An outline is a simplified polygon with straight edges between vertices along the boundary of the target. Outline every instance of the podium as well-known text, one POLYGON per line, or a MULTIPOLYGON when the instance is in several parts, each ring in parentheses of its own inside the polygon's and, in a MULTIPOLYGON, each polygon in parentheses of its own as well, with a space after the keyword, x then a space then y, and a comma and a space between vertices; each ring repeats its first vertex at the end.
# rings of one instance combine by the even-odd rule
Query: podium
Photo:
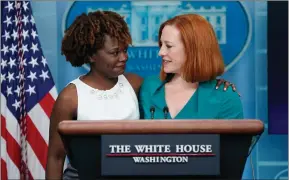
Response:
POLYGON ((58 131, 61 136, 69 159, 72 166, 78 170, 80 179, 158 179, 241 179, 246 161, 252 142, 252 138, 256 136, 261 135, 264 130, 264 124, 259 120, 191 120, 117 120, 75 121, 71 120, 63 121, 58 125, 58 131))

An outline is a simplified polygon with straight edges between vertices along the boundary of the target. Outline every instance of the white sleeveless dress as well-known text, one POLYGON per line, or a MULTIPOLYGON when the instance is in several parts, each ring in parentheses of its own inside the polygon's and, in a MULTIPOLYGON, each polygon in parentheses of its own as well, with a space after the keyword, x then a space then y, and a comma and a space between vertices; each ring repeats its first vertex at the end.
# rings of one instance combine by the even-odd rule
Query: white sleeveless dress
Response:
MULTIPOLYGON (((70 83, 75 85, 77 90, 78 105, 77 110, 77 120, 136 120, 140 118, 138 100, 134 90, 123 74, 118 77, 118 81, 114 87, 109 90, 100 90, 93 88, 86 84, 78 78, 70 82, 70 83)), ((64 171, 63 179, 79 179, 78 174, 76 169, 72 167, 69 162, 64 171)))

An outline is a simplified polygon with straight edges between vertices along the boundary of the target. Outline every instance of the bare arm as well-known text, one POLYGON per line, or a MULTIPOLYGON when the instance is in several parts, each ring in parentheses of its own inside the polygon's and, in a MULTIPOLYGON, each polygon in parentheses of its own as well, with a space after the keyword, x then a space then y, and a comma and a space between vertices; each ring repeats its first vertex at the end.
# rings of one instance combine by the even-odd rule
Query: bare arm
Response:
POLYGON ((143 78, 140 76, 136 74, 128 73, 126 73, 125 76, 133 88, 137 96, 138 96, 139 90, 141 85, 143 81, 143 78))
POLYGON ((49 138, 48 155, 47 159, 46 172, 46 179, 62 179, 63 171, 63 167, 66 154, 61 138, 57 130, 58 123, 64 120, 71 120, 76 117, 77 107, 77 96, 76 89, 74 85, 70 84, 65 88, 63 90, 59 95, 54 105, 50 119, 49 138))

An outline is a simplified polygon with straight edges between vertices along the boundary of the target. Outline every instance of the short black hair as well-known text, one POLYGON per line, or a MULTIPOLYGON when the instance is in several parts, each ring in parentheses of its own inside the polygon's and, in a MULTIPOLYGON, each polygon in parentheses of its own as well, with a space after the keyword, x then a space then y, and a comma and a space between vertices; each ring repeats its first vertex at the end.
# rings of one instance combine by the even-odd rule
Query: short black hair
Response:
POLYGON ((89 63, 89 59, 96 51, 104 46, 104 39, 106 34, 113 38, 116 38, 120 44, 123 44, 124 46, 128 46, 132 44, 132 40, 127 23, 125 21, 120 15, 112 11, 95 11, 88 14, 83 13, 77 17, 71 25, 65 32, 64 37, 62 41, 61 52, 62 55, 65 55, 67 61, 69 61, 73 66, 78 67, 84 64, 89 63))

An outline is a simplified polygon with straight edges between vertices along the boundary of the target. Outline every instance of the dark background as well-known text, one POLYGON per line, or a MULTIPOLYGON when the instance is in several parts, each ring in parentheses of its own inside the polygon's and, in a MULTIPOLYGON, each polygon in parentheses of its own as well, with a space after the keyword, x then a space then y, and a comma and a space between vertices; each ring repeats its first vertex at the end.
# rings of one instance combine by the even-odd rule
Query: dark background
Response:
POLYGON ((288 1, 279 1, 275 2, 271 1, 268 1, 268 46, 267 44, 268 52, 268 106, 269 134, 288 134, 288 1))

